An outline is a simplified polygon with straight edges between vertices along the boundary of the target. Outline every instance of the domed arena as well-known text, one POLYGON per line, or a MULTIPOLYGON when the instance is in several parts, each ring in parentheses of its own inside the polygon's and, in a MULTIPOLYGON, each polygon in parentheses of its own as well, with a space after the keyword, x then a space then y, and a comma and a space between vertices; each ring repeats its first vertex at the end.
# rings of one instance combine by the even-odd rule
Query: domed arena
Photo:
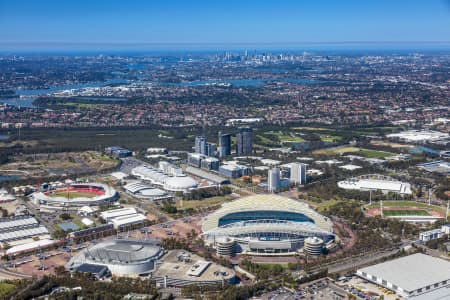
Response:
POLYGON ((82 251, 73 257, 68 263, 67 268, 72 271, 77 269, 81 265, 85 264, 106 266, 113 275, 122 276, 134 276, 147 274, 154 270, 156 262, 163 256, 164 252, 158 241, 153 240, 118 239, 114 240, 103 241, 82 251))

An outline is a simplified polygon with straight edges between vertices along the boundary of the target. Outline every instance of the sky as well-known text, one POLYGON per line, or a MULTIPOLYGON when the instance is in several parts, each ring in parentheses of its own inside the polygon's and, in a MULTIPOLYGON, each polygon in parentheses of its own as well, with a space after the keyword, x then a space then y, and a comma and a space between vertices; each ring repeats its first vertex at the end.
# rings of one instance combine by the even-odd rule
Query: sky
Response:
POLYGON ((91 46, 106 45, 117 48, 121 45, 171 45, 175 47, 191 44, 255 45, 261 44, 274 45, 313 43, 346 43, 387 42, 396 43, 415 42, 450 43, 450 0, 275 0, 94 0, 0 0, 0 48, 17 47, 21 48, 46 47, 61 47, 79 45, 91 46))

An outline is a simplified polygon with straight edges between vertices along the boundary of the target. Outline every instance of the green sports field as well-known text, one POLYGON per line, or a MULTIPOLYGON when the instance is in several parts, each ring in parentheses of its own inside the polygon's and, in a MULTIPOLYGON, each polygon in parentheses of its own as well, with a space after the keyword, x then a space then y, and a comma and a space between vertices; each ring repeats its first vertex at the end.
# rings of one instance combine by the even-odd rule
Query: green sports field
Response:
POLYGON ((97 193, 82 192, 72 191, 70 192, 58 192, 50 194, 51 197, 64 197, 70 199, 78 198, 80 197, 93 198, 99 195, 95 194, 97 193))
POLYGON ((429 216, 429 214, 427 211, 423 210, 388 210, 384 209, 383 211, 383 215, 386 216, 429 216))

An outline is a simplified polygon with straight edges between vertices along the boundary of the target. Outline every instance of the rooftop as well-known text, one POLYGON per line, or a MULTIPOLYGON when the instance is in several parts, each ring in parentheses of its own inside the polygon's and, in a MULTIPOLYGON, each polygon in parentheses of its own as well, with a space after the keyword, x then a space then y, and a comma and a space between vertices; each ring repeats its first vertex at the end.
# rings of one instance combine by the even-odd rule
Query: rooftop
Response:
POLYGON ((424 254, 419 253, 411 255, 357 270, 360 272, 364 272, 371 275, 374 275, 400 287, 401 288, 407 291, 412 291, 450 279, 450 262, 424 254))

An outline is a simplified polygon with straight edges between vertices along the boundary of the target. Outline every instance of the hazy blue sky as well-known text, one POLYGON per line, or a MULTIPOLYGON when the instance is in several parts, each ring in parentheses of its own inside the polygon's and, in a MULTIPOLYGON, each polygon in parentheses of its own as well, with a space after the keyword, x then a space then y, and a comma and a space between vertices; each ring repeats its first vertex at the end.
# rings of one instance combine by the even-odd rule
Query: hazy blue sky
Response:
POLYGON ((206 43, 241 44, 278 43, 387 41, 392 42, 419 41, 450 41, 450 0, 357 0, 353 1, 337 0, 330 1, 320 0, 303 1, 299 0, 259 0, 209 0, 205 1, 197 0, 58 0, 0 0, 0 44, 4 46, 21 43, 31 44, 64 43, 86 44, 95 43, 206 43))

